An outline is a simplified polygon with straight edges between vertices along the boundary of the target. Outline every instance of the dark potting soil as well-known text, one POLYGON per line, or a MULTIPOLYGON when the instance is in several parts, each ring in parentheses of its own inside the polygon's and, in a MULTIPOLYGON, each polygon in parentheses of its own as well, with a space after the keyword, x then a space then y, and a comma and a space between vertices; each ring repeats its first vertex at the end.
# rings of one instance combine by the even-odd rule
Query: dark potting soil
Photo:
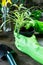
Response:
POLYGON ((32 27, 31 27, 28 29, 27 29, 24 27, 23 26, 20 30, 20 34, 21 34, 27 37, 31 37, 32 36, 34 32, 34 28, 32 27))

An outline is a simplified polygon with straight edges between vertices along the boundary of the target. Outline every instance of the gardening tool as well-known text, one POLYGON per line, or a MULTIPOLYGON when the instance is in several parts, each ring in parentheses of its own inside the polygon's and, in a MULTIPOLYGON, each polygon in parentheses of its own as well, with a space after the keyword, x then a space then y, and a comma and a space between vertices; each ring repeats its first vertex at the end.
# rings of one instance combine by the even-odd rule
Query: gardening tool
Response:
POLYGON ((5 32, 11 31, 11 26, 9 23, 8 27, 9 25, 10 27, 7 28, 6 23, 6 18, 9 11, 9 8, 7 6, 8 2, 10 4, 12 4, 11 0, 7 0, 6 2, 6 0, 2 0, 2 14, 3 12, 2 20, 5 24, 3 26, 4 33, 5 32))
POLYGON ((18 2, 18 0, 2 0, 2 4, 1 2, 2 7, 1 10, 3 15, 2 16, 2 24, 0 28, 0 30, 3 26, 3 31, 6 32, 7 32, 11 31, 11 23, 6 23, 7 21, 7 16, 9 12, 9 6, 10 8, 9 4, 13 4, 14 2, 14 4, 18 2))
POLYGON ((0 58, 4 57, 5 56, 8 60, 10 64, 11 65, 17 65, 12 55, 9 51, 11 51, 11 47, 10 49, 8 46, 1 44, 0 45, 0 58))
POLYGON ((38 62, 42 64, 43 64, 43 47, 39 44, 40 38, 39 41, 37 40, 35 35, 33 34, 32 30, 30 28, 31 31, 28 31, 28 33, 25 29, 25 31, 23 30, 19 31, 22 33, 18 33, 14 31, 15 43, 16 48, 20 51, 28 55, 38 62), (26 34, 25 35, 25 33, 26 33, 26 34))

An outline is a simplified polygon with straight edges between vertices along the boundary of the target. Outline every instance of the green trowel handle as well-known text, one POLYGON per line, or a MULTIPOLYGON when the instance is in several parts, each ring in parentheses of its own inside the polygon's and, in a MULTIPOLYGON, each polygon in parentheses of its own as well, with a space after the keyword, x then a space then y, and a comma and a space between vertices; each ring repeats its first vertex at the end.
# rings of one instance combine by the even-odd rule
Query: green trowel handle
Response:
POLYGON ((11 65, 17 65, 12 55, 8 50, 7 53, 7 58, 10 64, 11 65))

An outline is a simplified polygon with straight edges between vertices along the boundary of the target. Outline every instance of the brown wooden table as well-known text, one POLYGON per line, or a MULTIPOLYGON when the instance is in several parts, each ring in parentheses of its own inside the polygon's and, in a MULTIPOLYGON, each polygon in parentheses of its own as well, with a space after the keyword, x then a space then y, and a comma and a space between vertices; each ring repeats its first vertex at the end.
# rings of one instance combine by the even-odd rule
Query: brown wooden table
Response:
MULTIPOLYGON (((12 34, 9 34, 11 35, 7 38, 8 37, 0 37, 0 44, 5 44, 12 48, 17 54, 18 55, 13 54, 13 56, 14 56, 16 61, 18 65, 42 65, 38 63, 31 58, 31 57, 24 54, 17 50, 14 44, 14 38, 12 34)), ((2 61, 0 58, 0 65, 8 65, 10 64, 6 61, 2 61)))

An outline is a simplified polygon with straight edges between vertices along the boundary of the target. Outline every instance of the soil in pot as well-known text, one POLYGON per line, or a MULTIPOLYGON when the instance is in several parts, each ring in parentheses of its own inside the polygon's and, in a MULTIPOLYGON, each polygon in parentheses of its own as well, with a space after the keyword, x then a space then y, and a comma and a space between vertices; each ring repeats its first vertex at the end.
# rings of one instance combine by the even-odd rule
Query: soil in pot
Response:
POLYGON ((31 37, 32 36, 34 32, 34 28, 32 27, 31 27, 28 29, 27 29, 24 27, 21 28, 19 33, 27 37, 31 37))

